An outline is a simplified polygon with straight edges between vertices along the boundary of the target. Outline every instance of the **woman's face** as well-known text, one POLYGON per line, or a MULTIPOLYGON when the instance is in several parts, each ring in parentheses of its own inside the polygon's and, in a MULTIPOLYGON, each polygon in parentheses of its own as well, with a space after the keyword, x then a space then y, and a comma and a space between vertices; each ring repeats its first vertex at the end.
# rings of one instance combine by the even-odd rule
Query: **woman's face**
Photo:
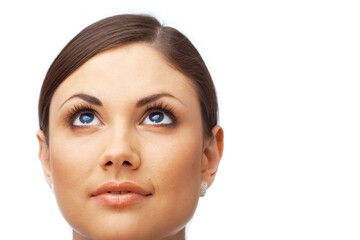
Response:
POLYGON ((204 162, 206 158, 205 149, 207 143, 203 138, 200 107, 197 95, 191 81, 184 75, 171 66, 160 53, 148 45, 137 43, 116 48, 99 54, 89 60, 63 82, 55 92, 50 105, 48 159, 51 172, 50 179, 53 183, 57 201, 62 213, 74 230, 74 239, 161 239, 175 234, 182 235, 186 224, 193 215, 198 202, 204 162))

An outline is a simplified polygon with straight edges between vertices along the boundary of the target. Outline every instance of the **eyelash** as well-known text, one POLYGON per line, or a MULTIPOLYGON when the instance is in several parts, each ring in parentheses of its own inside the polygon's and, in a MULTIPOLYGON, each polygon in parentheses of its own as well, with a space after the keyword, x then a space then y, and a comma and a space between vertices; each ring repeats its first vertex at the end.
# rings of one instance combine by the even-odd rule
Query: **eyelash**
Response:
POLYGON ((66 118, 68 123, 70 127, 74 128, 81 127, 88 127, 86 126, 76 126, 73 124, 76 118, 82 113, 89 112, 95 114, 93 115, 97 115, 97 112, 90 106, 92 105, 84 104, 81 104, 77 105, 73 105, 73 107, 70 111, 67 117, 66 118))
MULTIPOLYGON (((146 116, 144 117, 148 117, 151 112, 155 111, 159 111, 164 113, 168 115, 172 121, 172 123, 167 125, 153 125, 156 126, 175 126, 177 123, 177 119, 174 114, 173 112, 173 108, 171 108, 166 104, 165 104, 162 102, 155 102, 155 103, 147 105, 146 108, 147 108, 145 112, 146 112, 146 116)), ((144 120, 143 118, 142 123, 144 120)))
MULTIPOLYGON (((164 127, 165 126, 175 126, 177 123, 177 119, 173 113, 173 109, 168 106, 169 105, 162 103, 164 102, 159 102, 151 104, 150 104, 146 106, 145 115, 146 115, 142 120, 141 122, 143 122, 146 116, 147 118, 151 112, 156 111, 160 111, 168 115, 172 121, 174 123, 167 125, 157 125, 157 127, 160 126, 164 127)), ((86 126, 76 126, 73 124, 76 118, 82 113, 88 112, 92 113, 97 116, 97 112, 90 106, 92 105, 84 104, 85 103, 77 105, 73 105, 73 107, 70 111, 66 118, 68 123, 70 127, 74 128, 81 127, 88 127, 86 126)))

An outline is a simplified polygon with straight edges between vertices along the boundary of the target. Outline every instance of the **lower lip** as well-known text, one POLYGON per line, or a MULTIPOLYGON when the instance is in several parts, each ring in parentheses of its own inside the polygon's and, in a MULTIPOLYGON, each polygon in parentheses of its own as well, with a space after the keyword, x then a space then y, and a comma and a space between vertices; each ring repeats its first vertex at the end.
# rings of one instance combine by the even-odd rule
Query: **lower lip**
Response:
POLYGON ((131 205, 133 205, 142 201, 151 195, 147 196, 135 193, 116 194, 108 193, 105 193, 92 197, 96 200, 101 203, 109 206, 118 207, 123 207, 131 205))

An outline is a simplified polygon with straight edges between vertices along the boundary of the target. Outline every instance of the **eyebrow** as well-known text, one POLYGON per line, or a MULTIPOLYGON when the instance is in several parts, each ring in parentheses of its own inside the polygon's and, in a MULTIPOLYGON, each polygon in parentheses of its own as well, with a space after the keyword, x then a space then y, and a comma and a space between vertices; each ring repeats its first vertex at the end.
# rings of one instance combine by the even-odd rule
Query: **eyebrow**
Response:
POLYGON ((65 103, 71 99, 75 98, 79 98, 89 103, 94 105, 101 106, 103 105, 101 101, 97 98, 93 96, 87 94, 81 93, 73 95, 72 96, 67 99, 67 100, 63 102, 59 108, 60 109, 65 103))
POLYGON ((141 107, 148 104, 149 103, 157 100, 162 97, 169 97, 174 98, 181 102, 182 104, 182 101, 172 95, 168 93, 158 93, 160 94, 155 94, 145 97, 141 99, 136 103, 136 107, 141 107))
MULTIPOLYGON (((165 97, 169 97, 174 98, 181 102, 182 104, 182 101, 174 96, 168 93, 157 93, 159 94, 154 94, 140 99, 140 100, 137 101, 136 106, 137 107, 141 107, 159 99, 160 98, 165 97)), ((103 106, 102 102, 97 98, 88 94, 80 93, 78 94, 73 95, 63 102, 59 108, 60 109, 65 103, 71 99, 75 98, 79 98, 91 104, 99 106, 103 106)))

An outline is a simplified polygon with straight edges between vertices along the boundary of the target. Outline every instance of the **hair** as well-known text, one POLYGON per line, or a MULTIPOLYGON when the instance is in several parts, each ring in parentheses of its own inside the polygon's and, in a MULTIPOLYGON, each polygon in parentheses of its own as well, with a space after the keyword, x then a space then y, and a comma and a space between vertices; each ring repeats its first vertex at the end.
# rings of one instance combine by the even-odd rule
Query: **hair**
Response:
POLYGON ((106 18, 90 25, 77 34, 64 48, 59 54, 51 65, 46 75, 41 89, 38 109, 40 129, 45 133, 47 143, 49 138, 49 110, 52 97, 59 85, 70 75, 92 57, 101 52, 117 47, 132 43, 147 43, 163 54, 174 67, 192 80, 199 99, 202 117, 202 123, 204 135, 208 137, 212 137, 212 128, 217 124, 218 118, 218 106, 215 88, 210 74, 202 58, 199 53, 187 37, 174 28, 161 25, 158 20, 151 16, 130 14, 124 14, 106 18))

